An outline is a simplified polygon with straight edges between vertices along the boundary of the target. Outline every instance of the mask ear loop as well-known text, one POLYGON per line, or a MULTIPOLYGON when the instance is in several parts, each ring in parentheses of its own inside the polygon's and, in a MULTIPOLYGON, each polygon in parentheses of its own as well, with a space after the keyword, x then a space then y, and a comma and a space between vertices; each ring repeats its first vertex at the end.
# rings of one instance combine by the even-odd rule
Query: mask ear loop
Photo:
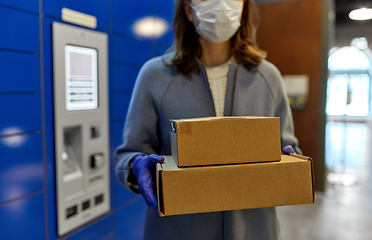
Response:
POLYGON ((196 8, 191 2, 191 0, 189 0, 187 1, 189 5, 191 8, 192 10, 193 8, 193 20, 192 24, 193 23, 195 28, 197 27, 196 24, 196 22, 195 22, 197 19, 196 12, 196 8))
POLYGON ((188 1, 189 6, 194 10, 196 10, 196 7, 190 2, 192 1, 188 1))

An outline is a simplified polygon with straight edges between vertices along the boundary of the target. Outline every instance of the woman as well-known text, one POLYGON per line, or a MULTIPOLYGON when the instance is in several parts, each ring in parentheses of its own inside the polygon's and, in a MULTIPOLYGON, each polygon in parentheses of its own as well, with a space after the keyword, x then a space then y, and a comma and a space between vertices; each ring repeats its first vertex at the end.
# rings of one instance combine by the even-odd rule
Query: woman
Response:
POLYGON ((272 64, 264 60, 265 54, 254 44, 255 30, 253 24, 256 9, 253 0, 176 0, 174 22, 175 50, 161 57, 154 58, 144 64, 137 79, 128 112, 123 135, 123 144, 117 148, 115 164, 117 176, 122 185, 129 190, 141 193, 149 207, 147 212, 144 239, 211 240, 224 239, 229 240, 258 239, 267 240, 278 239, 275 208, 254 209, 185 215, 160 218, 156 211, 157 205, 156 198, 153 192, 153 169, 155 164, 164 160, 159 155, 171 155, 169 119, 177 119, 215 116, 273 116, 280 117, 282 147, 286 145, 286 153, 293 152, 294 147, 299 154, 298 143, 294 135, 292 117, 280 73, 272 64))

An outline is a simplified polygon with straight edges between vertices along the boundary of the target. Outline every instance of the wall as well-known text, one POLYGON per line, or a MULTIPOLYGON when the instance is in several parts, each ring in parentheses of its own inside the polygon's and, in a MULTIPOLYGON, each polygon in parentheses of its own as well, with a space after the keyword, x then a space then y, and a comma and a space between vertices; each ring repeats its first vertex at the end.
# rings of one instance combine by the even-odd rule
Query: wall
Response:
MULTIPOLYGON (((147 60, 164 52, 172 43, 171 25, 164 37, 157 39, 141 38, 133 33, 131 27, 136 20, 146 16, 158 16, 163 18, 170 24, 172 16, 172 0, 139 0, 135 1, 107 0, 20 0, 16 1, 0 0, 0 74, 1 78, 0 93, 0 151, 2 155, 0 162, 0 211, 1 239, 58 239, 56 220, 56 201, 54 153, 53 83, 51 23, 55 21, 61 22, 61 8, 65 7, 95 16, 98 22, 97 30, 109 34, 110 113, 110 146, 112 152, 121 142, 121 135, 128 104, 135 79, 141 65, 147 60)), ((118 183, 113 172, 111 172, 111 212, 99 219, 60 239, 140 239, 146 207, 141 197, 124 190, 118 183)))
POLYGON ((314 160, 316 180, 316 187, 319 191, 324 189, 324 164, 325 122, 325 100, 327 73, 326 74, 327 62, 327 26, 328 10, 324 0, 307 0, 293 1, 286 1, 272 2, 265 1, 258 4, 260 10, 261 18, 257 39, 260 48, 268 52, 267 59, 278 67, 283 75, 289 75, 306 74, 310 77, 308 102, 304 110, 296 111, 293 112, 296 136, 299 139, 300 147, 305 155, 311 156, 314 160))

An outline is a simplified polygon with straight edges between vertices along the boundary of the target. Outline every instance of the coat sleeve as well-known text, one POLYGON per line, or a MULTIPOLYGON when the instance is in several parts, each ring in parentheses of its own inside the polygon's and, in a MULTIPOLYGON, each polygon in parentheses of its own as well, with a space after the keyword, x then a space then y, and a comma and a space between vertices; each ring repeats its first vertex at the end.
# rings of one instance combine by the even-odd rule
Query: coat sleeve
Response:
POLYGON ((272 69, 270 74, 273 81, 271 81, 271 90, 273 94, 275 103, 275 113, 274 113, 276 117, 280 117, 281 137, 281 146, 282 148, 287 145, 291 145, 294 149, 297 154, 302 154, 302 152, 298 145, 298 140, 295 136, 294 126, 292 112, 289 103, 286 90, 285 91, 285 86, 284 81, 281 74, 277 68, 272 64, 272 69))
POLYGON ((298 145, 298 140, 295 136, 293 120, 291 109, 289 105, 289 104, 287 96, 283 85, 282 89, 282 93, 277 101, 276 111, 275 115, 279 117, 280 117, 281 133, 281 146, 282 148, 287 145, 291 145, 294 149, 297 154, 302 154, 302 152, 298 145))
POLYGON ((123 133, 123 143, 115 150, 115 172, 118 180, 126 189, 134 191, 128 186, 128 178, 130 170, 128 166, 130 161, 137 155, 141 154, 146 155, 159 153, 159 138, 157 133, 158 127, 158 118, 157 113, 151 92, 151 84, 154 78, 152 71, 151 63, 148 62, 141 68, 136 81, 129 106, 123 133))

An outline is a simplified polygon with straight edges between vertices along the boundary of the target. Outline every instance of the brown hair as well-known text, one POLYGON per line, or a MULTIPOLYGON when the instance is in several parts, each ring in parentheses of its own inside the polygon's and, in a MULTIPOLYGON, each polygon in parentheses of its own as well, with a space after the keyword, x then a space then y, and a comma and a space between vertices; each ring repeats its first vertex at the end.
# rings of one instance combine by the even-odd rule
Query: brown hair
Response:
MULTIPOLYGON (((175 0, 174 18, 173 27, 175 38, 174 54, 172 62, 177 72, 190 76, 194 70, 200 71, 197 63, 196 58, 200 58, 202 54, 202 50, 198 40, 198 34, 197 34, 193 23, 189 21, 183 8, 183 0, 175 0)), ((245 0, 241 21, 241 26, 231 39, 231 53, 237 62, 242 64, 246 69, 250 70, 254 67, 256 67, 264 60, 266 53, 258 48, 254 41, 259 20, 258 8, 257 7, 253 0, 245 0)))

